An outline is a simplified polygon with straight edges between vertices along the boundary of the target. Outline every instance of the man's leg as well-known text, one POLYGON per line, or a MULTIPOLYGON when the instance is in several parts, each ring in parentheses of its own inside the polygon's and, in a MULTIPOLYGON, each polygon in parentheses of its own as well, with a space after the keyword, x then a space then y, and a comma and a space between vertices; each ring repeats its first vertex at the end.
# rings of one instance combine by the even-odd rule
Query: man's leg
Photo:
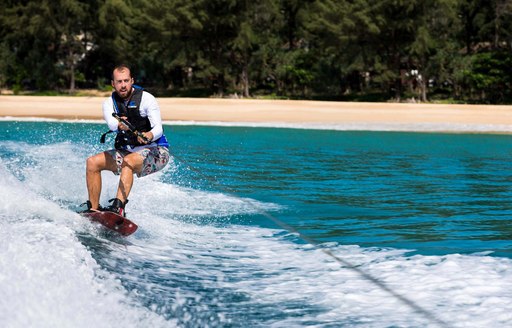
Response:
POLYGON ((101 191, 102 186, 101 171, 105 170, 109 170, 114 172, 117 171, 116 161, 110 155, 105 152, 91 156, 87 159, 86 164, 86 178, 89 200, 91 203, 91 209, 99 209, 99 202, 101 191))
POLYGON ((143 165, 143 158, 140 154, 136 153, 130 153, 124 157, 122 166, 121 167, 121 171, 119 185, 116 197, 124 203, 125 203, 131 190, 133 183, 135 173, 139 173, 142 169, 143 165))

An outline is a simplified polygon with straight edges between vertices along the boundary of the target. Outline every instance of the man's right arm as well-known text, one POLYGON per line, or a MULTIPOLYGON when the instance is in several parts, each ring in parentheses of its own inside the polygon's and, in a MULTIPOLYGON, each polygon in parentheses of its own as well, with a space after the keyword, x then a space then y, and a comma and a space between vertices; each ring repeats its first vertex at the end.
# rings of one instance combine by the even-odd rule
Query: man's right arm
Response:
POLYGON ((111 97, 110 97, 104 101, 103 106, 103 116, 108 126, 111 131, 117 131, 118 129, 119 122, 112 115, 114 112, 113 101, 111 97))

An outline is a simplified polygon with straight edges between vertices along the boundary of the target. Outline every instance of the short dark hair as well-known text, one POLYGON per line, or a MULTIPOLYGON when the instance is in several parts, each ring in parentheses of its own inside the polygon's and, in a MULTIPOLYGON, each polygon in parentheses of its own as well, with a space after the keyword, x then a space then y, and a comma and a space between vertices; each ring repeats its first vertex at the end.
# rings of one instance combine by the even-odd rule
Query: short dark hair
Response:
POLYGON ((130 77, 132 77, 131 70, 129 66, 125 64, 118 64, 120 65, 116 65, 112 71, 111 75, 111 79, 114 80, 114 73, 116 70, 121 71, 128 70, 130 73, 130 77))

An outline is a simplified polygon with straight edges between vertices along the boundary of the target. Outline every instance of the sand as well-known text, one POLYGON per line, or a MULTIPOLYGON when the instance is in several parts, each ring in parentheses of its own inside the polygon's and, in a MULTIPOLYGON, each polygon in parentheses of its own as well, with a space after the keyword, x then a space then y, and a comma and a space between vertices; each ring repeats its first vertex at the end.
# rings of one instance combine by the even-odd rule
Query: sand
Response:
MULTIPOLYGON (((303 125, 336 127, 336 129, 403 130, 429 130, 509 133, 512 129, 512 106, 423 104, 403 103, 365 103, 281 100, 184 98, 157 98, 161 108, 163 121, 207 123, 218 122, 268 124, 279 126, 284 125, 303 125)), ((0 117, 29 118, 79 119, 102 119, 102 103, 106 97, 0 96, 0 117)))

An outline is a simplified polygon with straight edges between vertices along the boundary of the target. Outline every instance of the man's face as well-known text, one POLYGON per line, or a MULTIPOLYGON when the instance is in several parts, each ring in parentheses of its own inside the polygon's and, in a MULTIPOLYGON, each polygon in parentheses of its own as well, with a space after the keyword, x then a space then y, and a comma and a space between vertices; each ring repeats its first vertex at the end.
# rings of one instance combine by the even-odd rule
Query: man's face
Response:
POLYGON ((133 79, 129 70, 127 68, 122 70, 114 70, 113 75, 112 85, 117 93, 121 98, 125 99, 129 97, 131 93, 133 83, 133 79))

